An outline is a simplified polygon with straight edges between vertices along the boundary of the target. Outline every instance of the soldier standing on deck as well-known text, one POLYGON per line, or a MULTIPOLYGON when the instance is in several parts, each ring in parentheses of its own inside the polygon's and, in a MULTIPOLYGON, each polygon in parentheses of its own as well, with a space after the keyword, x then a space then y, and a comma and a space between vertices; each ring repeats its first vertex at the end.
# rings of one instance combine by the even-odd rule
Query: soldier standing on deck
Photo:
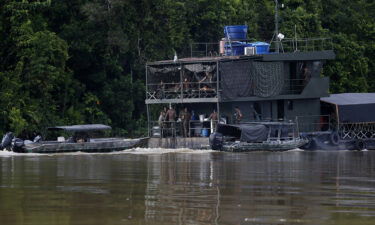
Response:
POLYGON ((170 128, 172 136, 176 135, 175 134, 175 126, 176 112, 172 106, 171 105, 166 114, 166 119, 168 122, 169 123, 168 126, 170 128))
POLYGON ((218 121, 218 115, 216 111, 217 110, 213 110, 213 111, 210 115, 208 119, 211 120, 212 120, 212 127, 213 131, 216 131, 216 129, 218 121))
POLYGON ((191 117, 191 115, 187 108, 185 107, 183 111, 181 112, 180 117, 182 121, 182 133, 183 137, 189 137, 190 135, 189 128, 191 117))
POLYGON ((241 122, 243 116, 238 106, 236 106, 235 109, 234 117, 234 121, 236 124, 240 123, 240 120, 241 122))

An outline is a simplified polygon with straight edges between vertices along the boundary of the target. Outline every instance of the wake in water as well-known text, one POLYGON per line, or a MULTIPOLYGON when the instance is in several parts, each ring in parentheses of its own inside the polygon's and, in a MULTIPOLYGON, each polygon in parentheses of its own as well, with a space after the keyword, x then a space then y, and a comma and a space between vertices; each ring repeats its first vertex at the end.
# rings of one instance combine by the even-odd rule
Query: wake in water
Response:
MULTIPOLYGON (((133 149, 129 149, 121 151, 112 152, 104 153, 91 153, 83 152, 61 153, 53 153, 49 154, 43 153, 17 153, 10 151, 4 150, 0 150, 0 157, 26 156, 52 156, 81 155, 116 155, 127 154, 150 155, 158 155, 171 153, 192 154, 205 154, 215 152, 219 152, 214 150, 203 150, 205 149, 197 150, 185 148, 174 149, 156 148, 135 148, 133 149)), ((304 152, 306 151, 298 148, 294 149, 284 152, 304 152)), ((329 152, 322 150, 317 150, 313 152, 329 152)), ((343 152, 350 151, 348 150, 337 150, 343 152)), ((240 152, 243 153, 252 153, 250 152, 240 152)), ((253 151, 256 152, 263 152, 261 151, 253 151)), ((367 151, 366 149, 361 151, 367 151)), ((239 154, 238 152, 233 154, 239 154)), ((282 153, 281 151, 277 153, 282 153)), ((310 152, 312 151, 307 151, 310 152)))
POLYGON ((54 156, 65 155, 63 156, 70 155, 107 155, 128 154, 152 155, 157 154, 178 153, 199 154, 210 153, 216 151, 210 150, 196 150, 184 148, 176 149, 153 148, 133 148, 135 149, 131 149, 120 151, 104 153, 89 153, 83 152, 61 153, 53 153, 49 154, 43 153, 18 153, 10 151, 4 150, 0 150, 0 157, 24 156, 54 156))

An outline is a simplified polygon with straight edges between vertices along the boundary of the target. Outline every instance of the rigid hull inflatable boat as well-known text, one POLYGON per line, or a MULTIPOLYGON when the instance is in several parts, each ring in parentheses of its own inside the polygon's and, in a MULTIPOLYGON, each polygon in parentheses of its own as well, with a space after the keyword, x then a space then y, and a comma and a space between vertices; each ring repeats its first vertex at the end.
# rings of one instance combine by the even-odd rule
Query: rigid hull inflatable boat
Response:
POLYGON ((233 152, 260 151, 284 151, 298 148, 307 143, 307 140, 299 137, 294 128, 295 123, 273 122, 255 122, 253 123, 239 124, 233 125, 219 124, 216 132, 210 135, 210 145, 213 150, 217 150, 233 152))
POLYGON ((66 140, 64 136, 59 136, 56 141, 45 141, 39 136, 35 137, 33 141, 14 138, 12 133, 10 131, 4 136, 0 147, 3 149, 7 149, 15 152, 30 153, 49 153, 72 152, 107 152, 120 151, 137 147, 144 147, 147 143, 147 138, 125 139, 127 138, 92 138, 92 134, 100 131, 111 130, 110 126, 99 124, 90 124, 86 125, 60 126, 47 128, 48 131, 54 131, 73 134, 68 138, 66 140))

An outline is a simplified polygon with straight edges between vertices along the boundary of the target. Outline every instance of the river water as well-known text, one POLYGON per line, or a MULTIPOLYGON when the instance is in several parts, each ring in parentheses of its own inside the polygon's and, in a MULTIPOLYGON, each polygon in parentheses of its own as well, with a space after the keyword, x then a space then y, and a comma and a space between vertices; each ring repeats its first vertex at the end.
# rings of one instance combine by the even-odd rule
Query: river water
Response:
POLYGON ((135 149, 111 154, 56 154, 46 155, 0 152, 0 225, 26 224, 45 225, 86 224, 90 225, 143 224, 263 224, 271 225, 298 224, 333 224, 346 225, 375 224, 375 151, 352 152, 348 151, 326 152, 308 152, 295 150, 281 153, 275 152, 227 153, 210 151, 145 149, 135 149))

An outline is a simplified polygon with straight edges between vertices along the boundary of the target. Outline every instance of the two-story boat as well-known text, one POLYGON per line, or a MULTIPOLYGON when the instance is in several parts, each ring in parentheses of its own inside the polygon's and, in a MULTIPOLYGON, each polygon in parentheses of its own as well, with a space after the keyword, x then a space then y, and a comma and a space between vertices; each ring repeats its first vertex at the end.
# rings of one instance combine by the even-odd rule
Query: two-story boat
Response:
POLYGON ((221 41, 216 43, 192 44, 190 53, 188 57, 177 57, 173 60, 168 60, 146 63, 146 104, 151 147, 180 147, 201 148, 209 145, 208 138, 209 134, 213 132, 217 122, 230 124, 235 122, 234 114, 236 106, 242 113, 243 117, 241 122, 266 121, 295 121, 297 116, 310 117, 304 121, 311 124, 318 124, 320 120, 321 108, 320 98, 329 96, 329 77, 323 77, 321 72, 325 61, 335 59, 331 39, 324 38, 306 39, 295 39, 279 38, 270 43, 258 42, 251 42, 246 39, 246 34, 242 36, 245 40, 236 39, 236 35, 232 36, 226 35, 231 32, 226 27, 225 38, 221 41), (187 135, 182 132, 183 123, 176 118, 160 121, 160 110, 170 106, 179 114, 185 108, 193 115, 189 123, 189 131, 187 135), (211 121, 209 116, 214 110, 217 114, 218 121, 211 121))

